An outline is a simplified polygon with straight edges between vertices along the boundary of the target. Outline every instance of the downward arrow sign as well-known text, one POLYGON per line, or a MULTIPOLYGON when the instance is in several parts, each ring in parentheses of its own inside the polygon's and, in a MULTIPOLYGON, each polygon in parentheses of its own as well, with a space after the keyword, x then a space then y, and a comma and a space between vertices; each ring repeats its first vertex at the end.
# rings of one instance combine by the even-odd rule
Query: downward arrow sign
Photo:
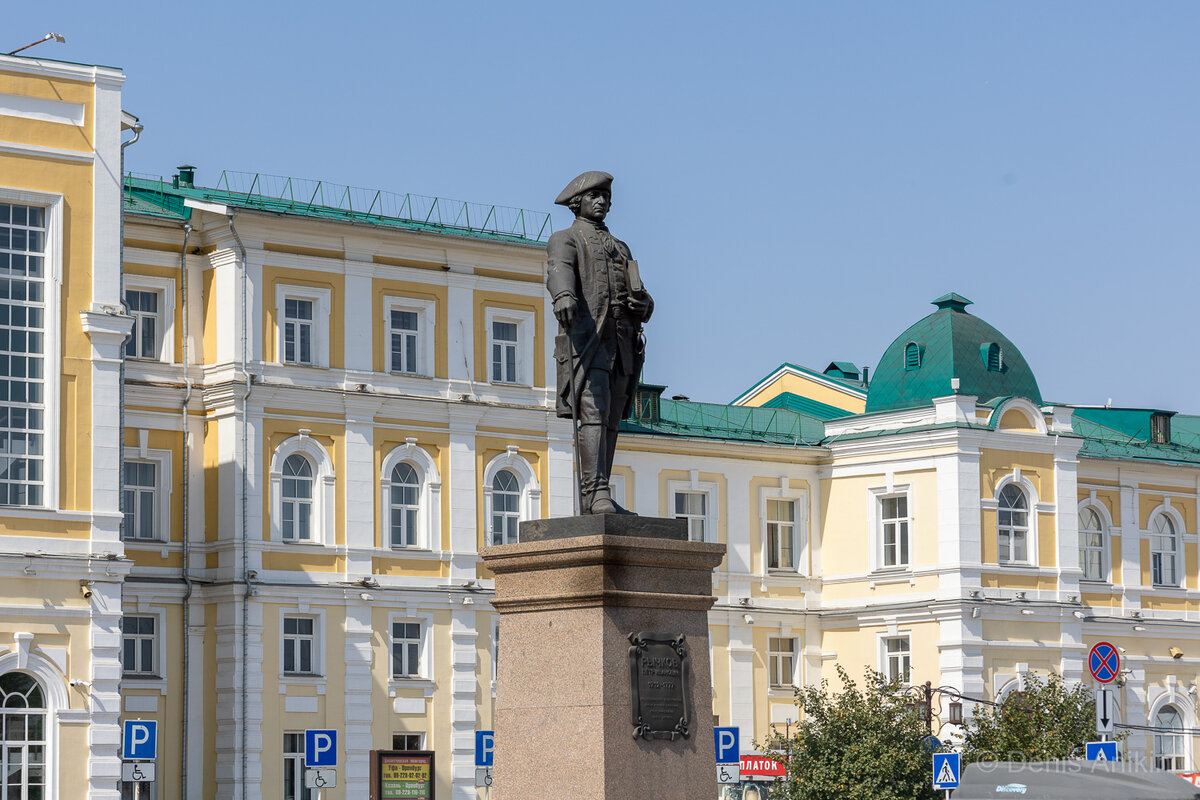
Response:
POLYGON ((1109 715, 1108 708, 1109 692, 1106 690, 1102 690, 1100 694, 1103 703, 1102 710, 1101 722, 1106 728, 1109 724, 1109 715))

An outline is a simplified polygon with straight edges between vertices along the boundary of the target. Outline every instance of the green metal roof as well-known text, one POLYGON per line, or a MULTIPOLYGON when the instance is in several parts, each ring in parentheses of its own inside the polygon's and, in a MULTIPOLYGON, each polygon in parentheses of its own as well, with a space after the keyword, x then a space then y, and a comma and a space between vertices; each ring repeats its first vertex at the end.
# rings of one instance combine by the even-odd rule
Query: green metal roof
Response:
POLYGON ((634 434, 653 434, 717 440, 752 442, 796 446, 814 446, 825 436, 822 419, 781 408, 750 407, 661 399, 658 405, 658 418, 632 418, 622 422, 622 431, 634 434))
POLYGON ((188 216, 182 201, 189 198, 241 208, 330 220, 343 221, 543 247, 552 232, 551 218, 547 213, 417 195, 363 189, 321 181, 226 171, 221 173, 215 188, 179 186, 160 178, 128 174, 124 181, 125 208, 127 212, 181 218, 188 216))
POLYGON ((982 401, 1004 396, 1020 396, 1041 405, 1042 401, 1036 380, 1024 357, 1011 341, 991 325, 964 310, 970 301, 952 292, 933 301, 939 309, 911 326, 886 349, 867 392, 866 413, 930 405, 933 398, 953 394, 951 378, 960 379, 959 394, 977 396, 982 401), (1002 366, 997 372, 987 368, 987 349, 992 343, 1000 347, 1002 366), (906 359, 909 344, 916 344, 916 359, 906 359))
POLYGON ((1080 455, 1102 458, 1120 458, 1192 465, 1200 464, 1200 417, 1176 414, 1170 420, 1170 442, 1154 443, 1150 441, 1151 430, 1150 417, 1158 411, 1153 409, 1099 408, 1078 408, 1073 409, 1072 429, 1086 439, 1080 455))
POLYGON ((785 409, 824 420, 834 419, 853 415, 855 412, 819 402, 790 392, 783 392, 763 404, 761 408, 780 408, 785 409))

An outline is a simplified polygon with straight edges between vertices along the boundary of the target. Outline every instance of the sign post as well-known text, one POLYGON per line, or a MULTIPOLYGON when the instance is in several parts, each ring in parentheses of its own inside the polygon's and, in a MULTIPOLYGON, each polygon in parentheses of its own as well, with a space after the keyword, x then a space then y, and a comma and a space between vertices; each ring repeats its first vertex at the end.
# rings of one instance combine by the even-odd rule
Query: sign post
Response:
POLYGON ((958 788, 960 782, 961 770, 960 753, 933 753, 932 758, 933 788, 946 790, 946 798, 950 797, 951 790, 958 788))
POLYGON ((1114 734, 1115 718, 1115 713, 1114 693, 1112 689, 1106 686, 1096 687, 1095 694, 1096 728, 1096 733, 1104 739, 1114 734))
POLYGON ((714 742, 717 771, 717 779, 719 784, 734 784, 739 783, 741 779, 740 760, 739 727, 715 727, 714 732, 714 742))
POLYGON ((336 768, 338 760, 337 745, 337 731, 333 729, 306 729, 304 738, 305 784, 305 788, 331 788, 336 786, 336 768))
POLYGON ((1096 732, 1104 740, 1114 733, 1115 709, 1112 690, 1106 686, 1116 680, 1120 673, 1120 657, 1118 647, 1108 642, 1102 641, 1095 644, 1090 650, 1088 660, 1089 672, 1098 684, 1095 697, 1096 715, 1096 732))

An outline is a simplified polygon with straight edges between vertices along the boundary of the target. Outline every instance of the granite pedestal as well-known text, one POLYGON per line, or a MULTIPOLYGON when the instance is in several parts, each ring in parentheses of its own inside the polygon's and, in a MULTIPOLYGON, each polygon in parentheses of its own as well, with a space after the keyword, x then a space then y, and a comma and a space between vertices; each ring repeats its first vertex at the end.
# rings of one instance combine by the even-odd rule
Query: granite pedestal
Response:
POLYGON ((494 604, 499 616, 500 644, 494 726, 496 734, 492 794, 493 800, 626 800, 648 796, 662 800, 705 800, 718 797, 713 741, 707 611, 713 605, 712 570, 722 562, 725 545, 687 541, 684 521, 617 515, 599 515, 522 523, 519 544, 483 548, 482 559, 497 581, 494 604), (672 739, 634 737, 630 634, 645 632, 683 634, 691 664, 686 677, 689 699, 687 735, 672 739))

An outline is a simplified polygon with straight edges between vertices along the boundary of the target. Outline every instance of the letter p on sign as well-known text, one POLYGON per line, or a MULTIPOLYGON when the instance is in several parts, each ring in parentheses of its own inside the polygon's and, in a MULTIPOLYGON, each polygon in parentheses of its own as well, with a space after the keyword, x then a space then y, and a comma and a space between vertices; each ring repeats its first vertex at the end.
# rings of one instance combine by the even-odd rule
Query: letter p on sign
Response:
POLYGON ((739 731, 738 727, 715 727, 714 731, 716 764, 740 764, 739 731))
POLYGON ((307 729, 305 733, 305 766, 310 767, 337 767, 337 731, 333 729, 307 729))
POLYGON ((156 758, 157 730, 157 721, 125 720, 123 728, 123 752, 122 757, 127 760, 152 760, 156 758))

